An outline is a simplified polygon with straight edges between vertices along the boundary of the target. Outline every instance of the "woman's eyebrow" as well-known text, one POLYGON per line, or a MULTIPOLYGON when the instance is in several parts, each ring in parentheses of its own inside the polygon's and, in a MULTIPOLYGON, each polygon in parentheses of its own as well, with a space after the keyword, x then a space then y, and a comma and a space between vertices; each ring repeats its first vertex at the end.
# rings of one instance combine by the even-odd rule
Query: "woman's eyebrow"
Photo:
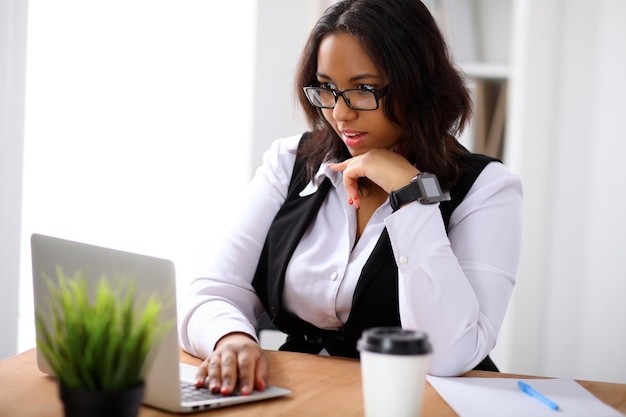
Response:
MULTIPOLYGON (((363 80, 368 80, 375 79, 379 81, 382 80, 380 76, 376 74, 364 73, 365 74, 361 74, 351 77, 348 81, 353 82, 363 80)), ((332 77, 329 76, 323 73, 317 72, 319 73, 316 73, 317 78, 327 79, 328 80, 332 80, 332 77)))

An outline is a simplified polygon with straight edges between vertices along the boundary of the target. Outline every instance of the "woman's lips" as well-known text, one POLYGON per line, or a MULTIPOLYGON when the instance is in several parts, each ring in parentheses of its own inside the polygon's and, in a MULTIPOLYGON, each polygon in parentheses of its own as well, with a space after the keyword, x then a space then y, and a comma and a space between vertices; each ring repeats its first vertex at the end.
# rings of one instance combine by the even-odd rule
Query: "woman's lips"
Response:
POLYGON ((361 132, 344 130, 342 133, 342 137, 346 146, 351 147, 357 146, 365 139, 367 135, 365 132, 361 132))

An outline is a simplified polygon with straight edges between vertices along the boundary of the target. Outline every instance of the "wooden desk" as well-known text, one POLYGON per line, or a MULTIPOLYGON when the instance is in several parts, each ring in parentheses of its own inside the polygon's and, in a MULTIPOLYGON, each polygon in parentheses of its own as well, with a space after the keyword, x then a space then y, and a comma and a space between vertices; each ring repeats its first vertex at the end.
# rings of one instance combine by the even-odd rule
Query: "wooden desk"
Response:
MULTIPOLYGON (((309 417, 328 416, 363 417, 363 408, 359 362, 355 360, 296 353, 267 351, 270 364, 270 383, 292 390, 292 394, 286 397, 219 409, 191 415, 213 417, 287 416, 309 417)), ((0 362, 0 416, 23 417, 62 417, 62 406, 58 398, 56 382, 37 369, 35 350, 30 350, 0 362)), ((602 401, 626 414, 626 384, 579 381, 579 383, 602 401)), ((430 385, 426 384, 422 417, 450 417, 457 416, 430 385)), ((528 378, 528 376, 472 371, 465 376, 528 378)), ((172 414, 148 407, 142 407, 140 417, 156 417, 171 416, 172 414)), ((184 362, 197 365, 201 360, 183 353, 181 358, 184 362)))

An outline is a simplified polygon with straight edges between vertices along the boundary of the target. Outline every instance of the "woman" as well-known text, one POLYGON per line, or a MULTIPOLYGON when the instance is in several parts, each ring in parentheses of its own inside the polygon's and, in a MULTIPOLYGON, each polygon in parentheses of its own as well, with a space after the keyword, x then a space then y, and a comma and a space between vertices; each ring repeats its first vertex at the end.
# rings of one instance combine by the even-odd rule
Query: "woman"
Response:
POLYGON ((470 97, 462 79, 451 62, 443 39, 426 7, 417 0, 343 0, 330 7, 315 26, 304 49, 296 79, 297 93, 312 132, 274 142, 245 194, 242 214, 213 258, 207 276, 195 280, 184 303, 181 336, 184 349, 204 359, 197 380, 215 392, 231 393, 237 383, 242 394, 266 387, 269 366, 254 334, 258 316, 266 310, 275 325, 289 335, 282 349, 358 357, 355 345, 362 330, 376 326, 398 326, 426 331, 433 346, 429 372, 435 375, 458 375, 473 368, 496 369, 487 357, 495 343, 513 288, 520 249, 521 181, 496 160, 467 152, 455 139, 471 115, 470 97))

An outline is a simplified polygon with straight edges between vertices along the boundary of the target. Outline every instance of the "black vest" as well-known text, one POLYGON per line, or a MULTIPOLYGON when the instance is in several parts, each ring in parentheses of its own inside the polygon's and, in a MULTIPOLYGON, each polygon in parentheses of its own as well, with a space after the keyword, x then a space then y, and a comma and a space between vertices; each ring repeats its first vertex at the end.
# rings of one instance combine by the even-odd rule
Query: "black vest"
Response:
MULTIPOLYGON (((364 329, 380 326, 400 326, 397 273, 397 269, 386 227, 382 233, 363 269, 354 293, 350 315, 344 326, 338 330, 323 330, 287 311, 283 305, 282 299, 286 268, 294 251, 331 188, 330 180, 326 178, 314 194, 300 198, 299 193, 307 184, 304 164, 297 157, 286 199, 270 226, 252 284, 274 326, 288 335, 287 340, 280 350, 319 353, 324 347, 330 355, 359 358, 356 342, 364 329)), ((484 155, 469 154, 464 158, 467 169, 460 181, 450 192, 452 200, 440 203, 441 213, 447 230, 451 214, 463 199, 484 167, 495 159, 484 155)), ((498 370, 488 357, 474 369, 498 370)))

